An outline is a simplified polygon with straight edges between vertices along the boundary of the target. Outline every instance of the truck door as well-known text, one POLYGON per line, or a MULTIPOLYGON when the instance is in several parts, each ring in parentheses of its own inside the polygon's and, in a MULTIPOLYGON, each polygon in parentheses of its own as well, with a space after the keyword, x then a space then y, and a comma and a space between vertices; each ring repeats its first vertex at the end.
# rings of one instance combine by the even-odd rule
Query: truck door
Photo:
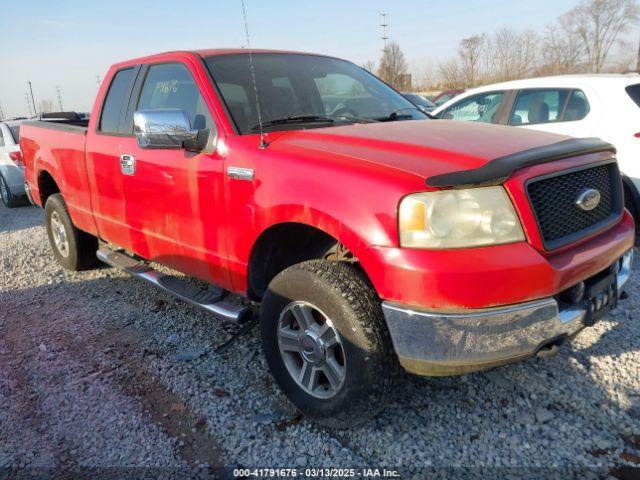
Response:
MULTIPOLYGON (((228 277, 223 249, 224 235, 220 227, 225 218, 223 206, 223 159, 217 152, 203 153, 189 152, 183 149, 142 149, 135 144, 127 152, 134 162, 130 174, 124 177, 126 212, 126 222, 131 228, 133 251, 142 256, 173 267, 186 273, 222 286, 228 285, 228 277)), ((216 130, 210 111, 201 92, 203 86, 197 83, 192 71, 183 63, 174 62, 148 65, 144 70, 144 80, 138 94, 135 110, 172 109, 181 109, 188 115, 192 128, 216 130)))
POLYGON ((127 115, 128 104, 140 67, 121 68, 106 82, 110 82, 95 129, 91 129, 87 132, 86 149, 86 158, 91 196, 91 205, 100 237, 121 247, 131 250, 133 245, 125 214, 125 187, 121 167, 125 153, 130 151, 136 145, 131 115, 127 115))

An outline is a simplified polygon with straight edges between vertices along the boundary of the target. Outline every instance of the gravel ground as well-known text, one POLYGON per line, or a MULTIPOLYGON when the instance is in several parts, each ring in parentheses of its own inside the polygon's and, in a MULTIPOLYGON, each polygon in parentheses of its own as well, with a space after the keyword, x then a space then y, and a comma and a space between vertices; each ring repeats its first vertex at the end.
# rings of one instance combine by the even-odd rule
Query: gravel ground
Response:
POLYGON ((110 477, 229 477, 232 467, 386 467, 396 469, 405 477, 439 473, 481 476, 528 475, 535 478, 565 475, 566 469, 579 469, 579 476, 640 478, 640 370, 639 277, 634 275, 628 288, 629 298, 607 318, 562 346, 555 358, 530 360, 488 372, 453 378, 425 379, 405 375, 387 410, 363 427, 337 432, 319 428, 299 416, 273 384, 261 354, 257 329, 243 336, 222 354, 213 351, 233 334, 236 330, 114 269, 105 267, 91 272, 73 273, 62 270, 53 260, 42 224, 43 210, 33 207, 8 210, 0 205, 0 474, 19 475, 22 469, 53 469, 57 472, 94 468, 110 477))

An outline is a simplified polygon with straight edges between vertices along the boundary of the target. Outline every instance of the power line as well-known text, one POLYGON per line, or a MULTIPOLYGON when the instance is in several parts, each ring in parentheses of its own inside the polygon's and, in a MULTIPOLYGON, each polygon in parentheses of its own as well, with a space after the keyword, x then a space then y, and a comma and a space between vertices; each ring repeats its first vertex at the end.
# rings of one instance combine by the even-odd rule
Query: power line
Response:
POLYGON ((389 38, 387 34, 387 29, 390 25, 388 20, 390 16, 388 13, 380 13, 380 25, 382 33, 381 36, 381 40, 382 38, 384 44, 383 53, 386 52, 387 48, 387 42, 389 38))
POLYGON ((59 86, 54 87, 56 88, 57 95, 59 106, 61 112, 64 111, 64 110, 61 97, 61 92, 59 86))

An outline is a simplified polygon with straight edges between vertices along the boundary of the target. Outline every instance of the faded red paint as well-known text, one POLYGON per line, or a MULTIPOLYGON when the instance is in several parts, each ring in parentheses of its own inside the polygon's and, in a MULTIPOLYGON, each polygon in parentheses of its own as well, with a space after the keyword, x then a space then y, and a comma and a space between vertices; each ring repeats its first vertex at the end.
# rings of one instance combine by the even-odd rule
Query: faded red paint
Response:
MULTIPOLYGON (((86 136, 24 125, 21 136, 28 182, 35 201, 41 203, 37 180, 39 173, 46 170, 59 185, 74 222, 80 228, 149 259, 157 261, 239 293, 246 294, 248 265, 251 251, 260 234, 273 225, 292 221, 316 227, 338 239, 358 257, 382 299, 431 308, 476 308, 508 304, 549 296, 605 268, 633 244, 633 223, 629 215, 606 231, 556 252, 545 252, 522 185, 527 178, 602 159, 601 153, 540 165, 518 171, 504 184, 522 220, 528 242, 463 250, 437 251, 402 249, 398 245, 397 210, 402 196, 425 190, 425 177, 452 171, 474 168, 503 155, 559 141, 556 135, 491 125, 432 121, 390 122, 271 133, 269 147, 259 150, 259 136, 236 134, 196 52, 172 52, 113 65, 100 88, 86 136), (210 109, 219 132, 218 150, 214 154, 138 149, 134 137, 114 137, 95 133, 104 95, 116 70, 125 66, 169 61, 182 62, 191 71, 210 109), (254 182, 229 179, 225 174, 227 166, 254 168, 254 182), (123 153, 136 155, 136 176, 121 176, 118 158, 123 153)), ((245 50, 200 51, 204 55, 239 53, 245 50)))

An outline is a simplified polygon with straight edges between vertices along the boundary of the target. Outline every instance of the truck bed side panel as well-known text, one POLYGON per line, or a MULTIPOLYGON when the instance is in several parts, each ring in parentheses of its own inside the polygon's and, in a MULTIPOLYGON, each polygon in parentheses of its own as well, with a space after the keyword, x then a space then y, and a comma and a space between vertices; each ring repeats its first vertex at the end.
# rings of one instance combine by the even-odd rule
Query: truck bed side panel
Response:
POLYGON ((42 122, 29 122, 24 124, 21 131, 21 147, 25 161, 27 181, 31 190, 35 202, 44 207, 40 190, 40 180, 45 171, 51 176, 62 194, 74 224, 80 229, 93 234, 97 233, 91 207, 90 188, 88 182, 85 158, 85 151, 86 129, 81 127, 67 126, 42 122))

